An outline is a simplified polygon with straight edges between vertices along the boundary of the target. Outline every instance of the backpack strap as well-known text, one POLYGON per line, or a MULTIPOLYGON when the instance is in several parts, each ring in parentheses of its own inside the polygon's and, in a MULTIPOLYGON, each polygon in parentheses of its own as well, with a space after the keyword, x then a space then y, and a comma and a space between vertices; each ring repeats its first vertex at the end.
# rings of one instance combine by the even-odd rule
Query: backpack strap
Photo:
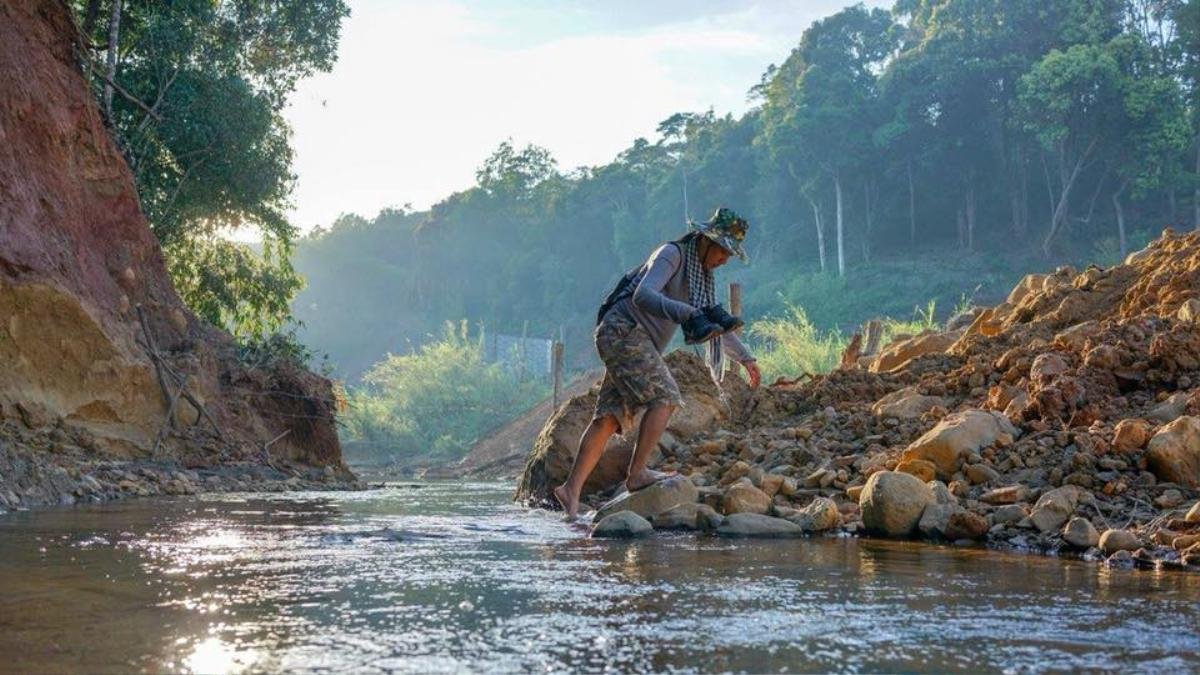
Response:
MULTIPOLYGON (((615 286, 607 295, 597 311, 596 326, 601 323, 606 313, 616 304, 627 297, 631 296, 635 289, 632 281, 649 269, 646 262, 639 266, 631 269, 624 273, 615 286)), ((676 246, 682 256, 682 248, 677 241, 672 241, 668 244, 676 246)))

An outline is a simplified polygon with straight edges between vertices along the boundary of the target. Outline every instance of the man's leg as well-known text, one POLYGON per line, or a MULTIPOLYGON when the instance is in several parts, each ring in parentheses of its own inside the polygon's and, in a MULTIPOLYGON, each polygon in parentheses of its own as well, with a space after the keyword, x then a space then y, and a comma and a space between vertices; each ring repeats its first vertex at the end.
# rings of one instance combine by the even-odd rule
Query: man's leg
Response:
POLYGON ((591 421, 581 437, 578 451, 570 473, 565 483, 553 490, 554 494, 566 512, 568 520, 574 520, 577 516, 582 488, 603 452, 609 438, 616 432, 618 425, 616 418, 610 415, 605 415, 591 421))
POLYGON ((626 487, 631 492, 645 487, 664 478, 667 474, 647 469, 646 464, 652 452, 657 446, 675 408, 673 404, 661 403, 649 408, 645 413, 641 422, 636 447, 630 462, 626 483, 626 487))

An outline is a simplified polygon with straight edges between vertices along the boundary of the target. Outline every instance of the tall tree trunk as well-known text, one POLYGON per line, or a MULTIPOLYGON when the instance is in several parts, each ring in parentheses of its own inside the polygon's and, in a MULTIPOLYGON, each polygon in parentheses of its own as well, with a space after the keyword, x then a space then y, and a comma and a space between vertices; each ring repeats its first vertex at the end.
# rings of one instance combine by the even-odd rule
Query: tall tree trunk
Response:
POLYGON ((1071 192, 1085 163, 1095 146, 1097 140, 1093 140, 1076 161, 1070 170, 1066 170, 1066 161, 1059 161, 1062 168, 1063 182, 1062 189, 1052 215, 1048 232, 1042 243, 1043 254, 1049 258, 1050 252, 1050 247, 1062 224, 1066 217, 1071 192))
POLYGON ((1019 146, 1015 147, 1012 156, 1012 167, 1009 174, 1010 179, 1009 192, 1011 219, 1010 229, 1016 240, 1023 240, 1026 234, 1026 224, 1024 216, 1025 205, 1027 204, 1026 187, 1026 173, 1019 146))
POLYGON ((862 249, 864 262, 869 263, 871 254, 870 248, 873 225, 872 202, 872 182, 869 177, 864 181, 865 213, 865 230, 862 242, 862 249))
POLYGON ((1093 216, 1098 196, 1100 194, 1109 173, 1108 169, 1107 168, 1097 182, 1097 183, 1090 199, 1087 214, 1083 219, 1084 225, 1089 225, 1093 216))
POLYGON ((113 0, 109 21, 108 39, 106 61, 106 80, 103 87, 103 100, 104 108, 109 124, 115 127, 112 111, 113 83, 115 79, 117 60, 117 53, 119 45, 119 30, 122 0, 113 0))
POLYGON ((910 226, 910 244, 915 245, 916 235, 915 204, 915 190, 912 164, 912 160, 906 161, 906 168, 908 183, 908 191, 909 201, 908 205, 910 226))
POLYGON ((1111 200, 1113 204, 1117 223, 1120 253, 1122 260, 1127 254, 1127 244, 1125 222, 1123 210, 1120 199, 1123 192, 1127 188, 1128 180, 1123 180, 1116 191, 1111 196, 1111 200))
POLYGON ((836 229, 838 268, 838 275, 845 277, 844 238, 843 205, 843 198, 840 174, 835 173, 834 178, 836 205, 836 229))
POLYGON ((815 226, 817 237, 817 245, 819 256, 819 261, 820 269, 823 274, 826 270, 826 258, 824 236, 820 208, 817 202, 808 193, 804 193, 805 197, 810 204, 813 212, 815 226))

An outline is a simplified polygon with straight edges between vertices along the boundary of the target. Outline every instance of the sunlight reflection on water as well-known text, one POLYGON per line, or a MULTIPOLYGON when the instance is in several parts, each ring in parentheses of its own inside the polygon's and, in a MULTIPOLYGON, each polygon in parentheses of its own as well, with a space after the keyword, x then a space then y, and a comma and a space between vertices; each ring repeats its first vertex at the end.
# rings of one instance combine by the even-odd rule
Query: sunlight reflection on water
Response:
POLYGON ((119 672, 134 670, 212 672, 307 670, 427 672, 561 670, 1010 670, 1151 668, 1173 672, 1200 669, 1200 579, 1182 574, 1119 572, 1079 562, 953 548, 849 539, 737 542, 679 535, 634 542, 594 542, 547 513, 511 505, 506 485, 434 483, 358 493, 212 496, 10 514, 0 519, 0 653, 12 656, 0 670, 119 672))

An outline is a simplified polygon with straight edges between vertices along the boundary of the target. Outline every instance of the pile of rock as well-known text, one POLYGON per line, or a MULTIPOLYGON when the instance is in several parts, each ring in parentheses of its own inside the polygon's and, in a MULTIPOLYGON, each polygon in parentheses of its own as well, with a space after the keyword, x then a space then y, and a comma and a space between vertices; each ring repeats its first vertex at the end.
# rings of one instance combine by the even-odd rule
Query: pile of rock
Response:
MULTIPOLYGON (((682 513, 639 513, 653 528, 683 522, 698 530, 772 534, 836 531, 892 537, 910 537, 1107 559, 1113 564, 1200 569, 1200 386, 1200 334, 1194 322, 1200 315, 1200 234, 1169 233, 1113 269, 1061 270, 1025 278, 1001 305, 976 311, 969 326, 887 346, 888 357, 820 376, 802 384, 747 392, 738 381, 723 412, 663 441, 656 466, 681 472, 696 492, 682 513)), ((609 478, 592 487, 590 502, 596 505, 621 480, 619 462, 609 478)), ((675 353, 672 369, 701 369, 697 358, 675 353)), ((555 450, 567 466, 575 450, 573 439, 555 450)), ((590 407, 575 400, 562 410, 590 416, 590 407)))
POLYGON ((625 492, 605 503, 596 511, 592 536, 613 538, 642 536, 656 530, 679 530, 705 532, 728 537, 792 537, 832 530, 841 524, 841 516, 834 501, 823 498, 815 499, 802 510, 773 507, 772 497, 746 477, 742 477, 723 491, 697 487, 694 481, 686 477, 676 476, 633 493, 625 492))

